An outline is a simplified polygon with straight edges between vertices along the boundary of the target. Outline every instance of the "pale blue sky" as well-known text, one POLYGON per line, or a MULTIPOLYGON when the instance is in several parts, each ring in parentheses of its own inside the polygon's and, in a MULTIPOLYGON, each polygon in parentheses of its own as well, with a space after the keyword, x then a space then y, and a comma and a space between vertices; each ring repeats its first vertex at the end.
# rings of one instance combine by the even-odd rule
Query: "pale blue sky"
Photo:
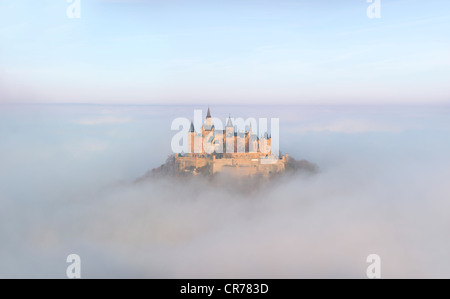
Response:
POLYGON ((313 1, 219 0, 199 1, 177 0, 119 1, 81 0, 81 19, 69 19, 66 15, 66 0, 0 0, 0 102, 57 102, 141 104, 178 103, 224 104, 281 103, 450 103, 450 2, 442 0, 421 1, 381 0, 381 19, 369 19, 366 14, 368 3, 363 0, 335 1, 313 1))

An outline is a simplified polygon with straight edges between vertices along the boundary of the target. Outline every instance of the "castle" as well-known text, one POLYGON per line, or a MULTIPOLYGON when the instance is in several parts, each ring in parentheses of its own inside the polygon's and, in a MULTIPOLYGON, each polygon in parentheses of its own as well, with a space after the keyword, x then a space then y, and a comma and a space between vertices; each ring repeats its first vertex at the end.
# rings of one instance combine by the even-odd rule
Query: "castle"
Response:
POLYGON ((208 107, 206 120, 201 128, 201 132, 196 132, 192 121, 188 134, 188 153, 175 154, 175 171, 179 173, 194 173, 192 174, 205 173, 212 175, 218 173, 225 173, 234 176, 270 176, 284 171, 288 155, 282 156, 272 155, 271 144, 272 139, 267 132, 260 138, 252 131, 251 123, 247 131, 247 128, 240 132, 233 125, 231 117, 229 117, 224 130, 216 129, 212 121, 210 110, 208 107))

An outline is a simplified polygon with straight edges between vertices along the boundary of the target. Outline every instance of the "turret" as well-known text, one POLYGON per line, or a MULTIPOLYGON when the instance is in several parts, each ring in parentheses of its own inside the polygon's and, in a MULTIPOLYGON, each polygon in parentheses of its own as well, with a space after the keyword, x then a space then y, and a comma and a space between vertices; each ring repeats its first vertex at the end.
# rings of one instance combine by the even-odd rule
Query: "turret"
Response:
POLYGON ((260 138, 258 143, 259 145, 259 151, 264 154, 270 154, 271 143, 271 139, 270 139, 268 134, 266 131, 261 138, 260 138))
POLYGON ((208 109, 206 119, 206 127, 209 131, 211 128, 211 116, 210 109, 208 106, 208 109))
POLYGON ((188 148, 189 148, 188 152, 192 154, 194 153, 194 145, 195 131, 193 122, 191 120, 190 130, 189 128, 188 137, 188 148))
POLYGON ((234 127, 231 120, 231 116, 229 116, 226 127, 225 130, 226 128, 226 134, 228 135, 230 134, 234 136, 234 127))
POLYGON ((229 116, 226 127, 225 126, 226 136, 226 153, 233 153, 234 151, 235 146, 234 145, 234 127, 231 120, 231 116, 229 116))

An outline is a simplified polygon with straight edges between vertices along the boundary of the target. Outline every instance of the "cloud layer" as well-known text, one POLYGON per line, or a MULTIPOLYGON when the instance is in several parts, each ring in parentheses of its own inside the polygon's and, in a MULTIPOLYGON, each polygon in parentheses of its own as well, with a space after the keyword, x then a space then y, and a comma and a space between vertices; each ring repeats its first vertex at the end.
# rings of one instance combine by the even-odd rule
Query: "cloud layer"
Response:
MULTIPOLYGON (((9 126, 17 131, 14 136, 2 129, 2 140, 9 140, 9 148, 2 146, 0 177, 6 184, 0 188, 0 277, 65 277, 66 257, 72 253, 80 254, 82 262, 82 277, 213 278, 338 278, 347 277, 364 278, 367 266, 366 257, 373 252, 381 256, 382 277, 450 277, 450 263, 446 257, 450 249, 448 212, 450 188, 447 181, 450 174, 448 131, 444 115, 437 113, 423 115, 420 111, 405 118, 396 117, 398 127, 410 127, 411 117, 419 129, 388 132, 309 132, 300 138, 293 133, 283 147, 296 158, 307 158, 321 166, 321 172, 313 176, 298 175, 266 185, 250 194, 237 193, 235 186, 225 179, 222 184, 208 184, 199 179, 185 181, 157 178, 137 184, 131 182, 144 172, 129 165, 142 164, 144 153, 136 154, 136 145, 127 138, 134 132, 151 132, 152 123, 105 124, 92 131, 79 124, 74 130, 72 119, 95 116, 91 109, 57 121, 61 126, 48 126, 44 122, 56 117, 46 112, 33 112, 47 117, 35 119, 33 129, 22 131, 17 123, 9 126), (93 144, 92 151, 75 154, 66 148, 69 140, 76 150, 83 144, 93 144), (52 138, 31 138, 39 132, 49 134, 52 138), (33 150, 25 150, 26 144, 33 150)), ((142 112, 116 114, 120 118, 141 119, 142 112)), ((163 148, 151 148, 147 155, 156 156, 165 152, 163 148)), ((351 117, 351 113, 345 115, 345 119, 355 120, 361 116, 362 111, 351 117)), ((368 117, 368 121, 379 122, 380 118, 368 117)), ((332 112, 334 116, 344 117, 342 112, 332 112)), ((164 159, 155 158, 152 163, 156 164, 164 159)), ((166 121, 157 121, 162 128, 166 121)), ((312 113, 298 111, 299 115, 312 113)), ((146 144, 142 139, 139 146, 146 144)))

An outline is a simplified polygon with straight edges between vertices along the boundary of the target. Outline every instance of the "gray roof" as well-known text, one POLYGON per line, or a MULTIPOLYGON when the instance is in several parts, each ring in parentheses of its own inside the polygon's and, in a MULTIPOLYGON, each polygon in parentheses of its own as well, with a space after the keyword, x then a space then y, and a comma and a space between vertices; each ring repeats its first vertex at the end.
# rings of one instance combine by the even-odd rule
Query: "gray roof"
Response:
POLYGON ((232 120, 231 122, 231 117, 229 117, 227 123, 226 127, 233 127, 232 120))

